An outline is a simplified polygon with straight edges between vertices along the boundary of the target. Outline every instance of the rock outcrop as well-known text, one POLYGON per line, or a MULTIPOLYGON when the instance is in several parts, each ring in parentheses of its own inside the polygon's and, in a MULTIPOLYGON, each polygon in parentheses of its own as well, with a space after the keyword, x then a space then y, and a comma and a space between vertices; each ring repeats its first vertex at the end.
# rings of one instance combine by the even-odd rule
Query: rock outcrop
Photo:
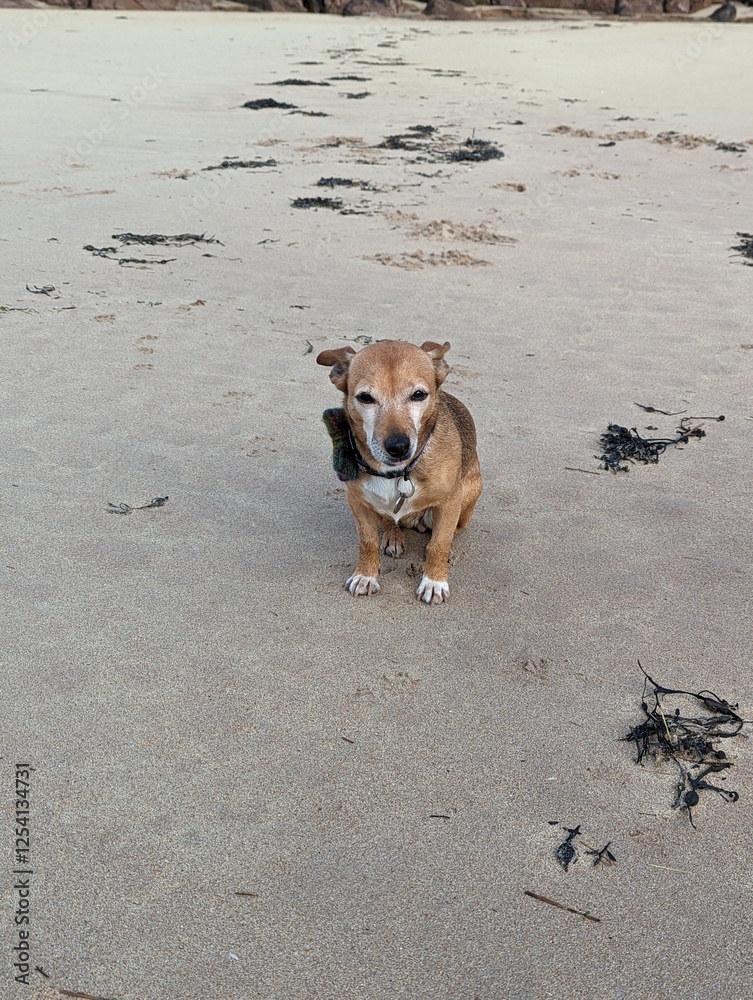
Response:
POLYGON ((354 16, 391 17, 396 16, 400 13, 399 4, 399 0, 349 0, 342 12, 343 16, 354 16))
MULTIPOLYGON (((422 6, 415 0, 409 0, 404 6, 402 0, 45 0, 45 6, 79 9, 153 10, 247 10, 252 12, 309 13, 370 17, 421 16, 443 20, 473 20, 494 18, 489 6, 520 10, 511 16, 527 16, 526 10, 538 11, 545 17, 545 10, 576 11, 635 18, 691 14, 707 6, 710 0, 475 0, 442 0, 429 0, 422 6)), ((708 17, 715 22, 730 22, 736 20, 737 10, 732 0, 727 0, 708 17)), ((40 0, 0 0, 0 7, 37 7, 40 0)), ((753 0, 740 0, 752 5, 753 0)))
POLYGON ((473 9, 453 0, 428 0, 424 12, 425 16, 436 19, 449 20, 463 20, 478 19, 481 15, 473 9))

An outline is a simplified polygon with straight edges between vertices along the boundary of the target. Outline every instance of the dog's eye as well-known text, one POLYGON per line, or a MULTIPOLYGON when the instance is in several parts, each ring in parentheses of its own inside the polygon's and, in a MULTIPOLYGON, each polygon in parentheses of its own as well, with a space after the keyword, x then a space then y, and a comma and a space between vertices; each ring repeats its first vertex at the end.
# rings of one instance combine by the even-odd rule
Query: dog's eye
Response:
POLYGON ((429 395, 427 391, 418 389, 411 395, 411 401, 422 401, 426 399, 429 395))
POLYGON ((359 392, 355 398, 363 404, 374 404, 376 401, 370 393, 366 392, 359 392))

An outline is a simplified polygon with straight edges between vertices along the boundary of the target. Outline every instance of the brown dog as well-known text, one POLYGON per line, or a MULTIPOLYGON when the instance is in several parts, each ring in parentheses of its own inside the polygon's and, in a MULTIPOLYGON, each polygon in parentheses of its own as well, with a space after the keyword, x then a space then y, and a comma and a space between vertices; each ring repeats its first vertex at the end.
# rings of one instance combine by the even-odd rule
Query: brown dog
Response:
MULTIPOLYGON (((403 526, 433 533, 427 546, 424 573, 416 595, 426 603, 440 603, 448 599, 448 562, 454 533, 467 525, 482 487, 473 419, 463 403, 440 388, 450 370, 444 358, 451 345, 425 342, 421 347, 399 341, 381 341, 356 352, 350 346, 318 354, 317 363, 331 368, 330 379, 344 394, 344 409, 324 413, 339 415, 350 471, 339 476, 348 481, 347 498, 357 525, 360 547, 359 561, 345 585, 354 596, 370 595, 379 589, 380 548, 379 529, 383 529, 380 549, 395 558, 404 552, 403 526)), ((336 444, 339 436, 329 427, 336 444)))

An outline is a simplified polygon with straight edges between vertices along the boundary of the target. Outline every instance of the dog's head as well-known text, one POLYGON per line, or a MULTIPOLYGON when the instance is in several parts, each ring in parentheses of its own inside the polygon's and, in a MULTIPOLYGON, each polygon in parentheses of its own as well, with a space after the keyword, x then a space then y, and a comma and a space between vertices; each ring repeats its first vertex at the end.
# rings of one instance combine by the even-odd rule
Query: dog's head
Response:
POLYGON ((443 358, 450 348, 448 341, 442 345, 427 341, 419 347, 402 341, 381 341, 356 352, 350 346, 321 352, 316 359, 318 364, 331 368, 330 378, 334 385, 344 393, 344 403, 349 422, 360 448, 365 449, 364 458, 371 458, 376 465, 395 470, 407 466, 425 444, 435 423, 439 388, 450 370, 443 358))

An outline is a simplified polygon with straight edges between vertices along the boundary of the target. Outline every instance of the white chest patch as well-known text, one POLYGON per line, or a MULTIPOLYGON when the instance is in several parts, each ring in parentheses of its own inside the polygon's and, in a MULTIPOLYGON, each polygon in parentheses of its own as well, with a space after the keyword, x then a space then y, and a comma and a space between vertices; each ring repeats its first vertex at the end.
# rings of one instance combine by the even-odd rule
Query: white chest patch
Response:
POLYGON ((415 492, 412 497, 406 498, 397 515, 394 509, 401 495, 397 485, 397 479, 388 479, 383 477, 369 476, 365 481, 364 485, 368 495, 367 499, 376 510, 390 517, 396 522, 410 514, 417 500, 419 492, 418 486, 414 482, 415 492))

